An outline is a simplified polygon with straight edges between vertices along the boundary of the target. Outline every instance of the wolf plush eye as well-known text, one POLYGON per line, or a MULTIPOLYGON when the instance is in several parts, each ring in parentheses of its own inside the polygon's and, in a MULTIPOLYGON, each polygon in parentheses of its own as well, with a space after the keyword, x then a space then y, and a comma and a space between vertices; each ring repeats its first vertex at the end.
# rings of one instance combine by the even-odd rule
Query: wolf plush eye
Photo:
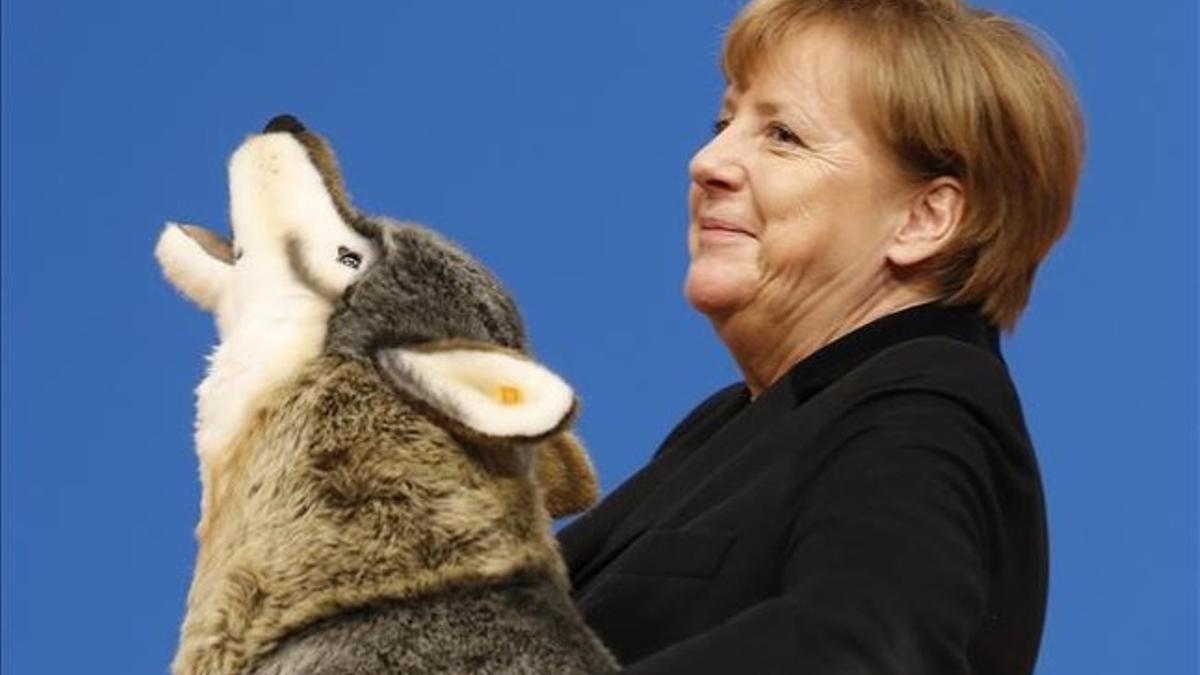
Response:
POLYGON ((344 246, 339 246, 337 260, 342 264, 353 269, 357 269, 361 263, 361 255, 351 250, 344 246))

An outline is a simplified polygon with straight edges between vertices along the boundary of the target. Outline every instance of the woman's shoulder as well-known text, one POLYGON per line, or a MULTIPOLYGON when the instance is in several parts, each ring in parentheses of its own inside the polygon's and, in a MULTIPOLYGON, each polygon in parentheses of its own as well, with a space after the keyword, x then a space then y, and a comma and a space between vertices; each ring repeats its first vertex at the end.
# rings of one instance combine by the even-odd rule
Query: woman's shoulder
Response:
POLYGON ((918 338, 900 343, 882 351, 846 375, 838 385, 852 395, 875 397, 905 395, 937 395, 965 404, 998 408, 1019 407, 1017 393, 1006 364, 999 352, 956 339, 938 336, 918 338))
POLYGON ((959 455, 975 455, 979 462, 993 461, 998 451, 1009 463, 1036 471, 1036 462, 1018 395, 1003 359, 997 352, 945 337, 929 337, 899 343, 860 365, 827 392, 837 411, 828 422, 835 436, 860 437, 866 429, 872 445, 879 447, 893 445, 948 449, 959 455))

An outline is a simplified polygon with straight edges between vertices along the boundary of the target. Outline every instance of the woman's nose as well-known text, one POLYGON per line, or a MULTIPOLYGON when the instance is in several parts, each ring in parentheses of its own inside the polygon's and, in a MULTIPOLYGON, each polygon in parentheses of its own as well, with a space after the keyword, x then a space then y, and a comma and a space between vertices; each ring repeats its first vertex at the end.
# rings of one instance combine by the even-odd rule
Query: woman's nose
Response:
POLYGON ((745 177, 745 169, 739 158, 735 145, 729 137, 728 129, 712 139, 694 155, 689 165, 689 171, 692 182, 707 190, 734 191, 741 187, 745 177))

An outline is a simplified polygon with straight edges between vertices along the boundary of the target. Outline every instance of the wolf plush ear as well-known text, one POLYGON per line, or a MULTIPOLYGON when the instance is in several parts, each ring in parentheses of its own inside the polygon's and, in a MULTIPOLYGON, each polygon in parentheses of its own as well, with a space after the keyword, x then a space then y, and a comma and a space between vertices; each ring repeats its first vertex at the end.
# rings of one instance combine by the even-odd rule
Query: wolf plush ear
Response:
POLYGON ((173 223, 167 223, 156 245, 155 254, 166 277, 179 291, 206 310, 215 311, 222 293, 228 284, 234 260, 233 246, 229 241, 214 232, 198 226, 173 223))
POLYGON ((580 442, 572 432, 565 431, 548 439, 538 446, 535 458, 536 477, 543 490, 544 502, 550 515, 555 518, 580 513, 595 504, 599 496, 599 488, 593 468, 580 442))
POLYGON ((575 410, 575 398, 572 389, 554 373, 520 353, 503 349, 490 344, 455 341, 411 348, 381 349, 375 356, 376 364, 397 389, 415 399, 447 424, 453 434, 487 447, 540 442, 565 429, 575 410))

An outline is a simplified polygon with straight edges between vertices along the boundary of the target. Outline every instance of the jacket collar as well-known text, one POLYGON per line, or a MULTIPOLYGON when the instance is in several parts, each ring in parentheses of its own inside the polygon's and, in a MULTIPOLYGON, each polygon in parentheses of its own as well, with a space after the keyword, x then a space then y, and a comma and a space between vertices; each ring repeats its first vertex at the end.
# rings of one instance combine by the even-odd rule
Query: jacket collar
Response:
POLYGON ((975 306, 948 306, 936 301, 908 308, 876 320, 829 343, 795 365, 788 374, 773 385, 760 398, 776 387, 788 387, 798 406, 869 359, 890 347, 910 340, 926 337, 946 337, 969 343, 1000 356, 998 330, 987 322, 975 306))
POLYGON ((652 461, 596 507, 559 534, 574 581, 579 591, 652 524, 682 510, 701 493, 724 489, 706 478, 734 472, 723 471, 744 458, 726 450, 744 446, 774 420, 803 403, 875 355, 892 346, 915 338, 940 336, 965 341, 999 355, 998 334, 974 308, 949 307, 931 303, 903 310, 868 324, 826 345, 793 367, 790 372, 752 401, 744 383, 728 387, 704 403, 672 432, 652 461))

